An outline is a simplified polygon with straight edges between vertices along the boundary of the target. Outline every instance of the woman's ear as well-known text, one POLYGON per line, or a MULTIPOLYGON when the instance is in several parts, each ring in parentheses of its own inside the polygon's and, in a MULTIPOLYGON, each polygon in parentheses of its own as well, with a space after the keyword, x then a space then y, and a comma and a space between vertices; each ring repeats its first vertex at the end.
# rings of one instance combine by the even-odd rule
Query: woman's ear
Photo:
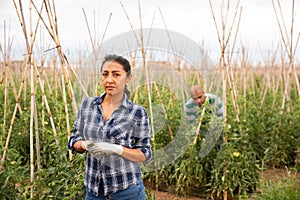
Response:
POLYGON ((130 75, 130 76, 126 78, 126 84, 127 84, 131 81, 132 77, 132 75, 130 75))

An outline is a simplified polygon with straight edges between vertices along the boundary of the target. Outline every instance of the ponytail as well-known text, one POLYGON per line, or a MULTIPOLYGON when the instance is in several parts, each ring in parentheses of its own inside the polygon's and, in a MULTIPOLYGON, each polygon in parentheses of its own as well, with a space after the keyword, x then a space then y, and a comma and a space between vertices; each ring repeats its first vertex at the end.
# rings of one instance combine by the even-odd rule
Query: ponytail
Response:
POLYGON ((127 96, 129 100, 130 98, 130 92, 127 87, 127 83, 125 86, 124 92, 127 96))

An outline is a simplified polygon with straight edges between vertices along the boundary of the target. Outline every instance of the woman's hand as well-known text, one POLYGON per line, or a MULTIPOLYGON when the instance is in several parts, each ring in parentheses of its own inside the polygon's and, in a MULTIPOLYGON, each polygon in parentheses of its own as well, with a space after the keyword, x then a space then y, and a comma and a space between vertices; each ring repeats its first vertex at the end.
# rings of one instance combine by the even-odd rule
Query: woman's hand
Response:
POLYGON ((115 153, 119 155, 121 155, 123 152, 123 148, 121 145, 113 144, 105 142, 99 142, 95 143, 90 141, 83 141, 83 145, 89 153, 90 153, 94 156, 99 157, 97 156, 109 155, 115 153))

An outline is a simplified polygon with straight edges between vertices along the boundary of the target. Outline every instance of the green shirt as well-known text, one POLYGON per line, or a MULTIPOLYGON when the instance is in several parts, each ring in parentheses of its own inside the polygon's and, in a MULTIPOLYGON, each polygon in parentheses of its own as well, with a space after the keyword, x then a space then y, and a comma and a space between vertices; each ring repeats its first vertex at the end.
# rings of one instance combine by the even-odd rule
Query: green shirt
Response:
MULTIPOLYGON (((185 111, 188 122, 191 123, 193 122, 200 117, 201 106, 199 107, 197 103, 196 104, 192 98, 191 98, 186 102, 185 107, 185 111)), ((205 94, 206 98, 206 102, 207 100, 210 106, 213 106, 214 110, 214 112, 217 116, 218 117, 223 117, 223 104, 220 98, 216 95, 212 93, 207 93, 205 94)))

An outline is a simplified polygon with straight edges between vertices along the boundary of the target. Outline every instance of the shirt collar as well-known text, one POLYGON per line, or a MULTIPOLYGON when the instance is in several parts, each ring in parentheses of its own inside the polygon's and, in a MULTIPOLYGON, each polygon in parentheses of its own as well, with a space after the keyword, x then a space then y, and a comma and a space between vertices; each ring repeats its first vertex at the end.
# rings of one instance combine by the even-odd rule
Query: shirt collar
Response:
MULTIPOLYGON (((94 102, 92 103, 100 105, 103 101, 104 98, 106 94, 106 92, 103 93, 99 96, 95 97, 94 102)), ((124 97, 122 103, 120 104, 126 108, 128 105, 129 101, 128 97, 126 93, 124 93, 124 97)))

